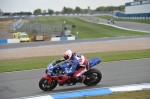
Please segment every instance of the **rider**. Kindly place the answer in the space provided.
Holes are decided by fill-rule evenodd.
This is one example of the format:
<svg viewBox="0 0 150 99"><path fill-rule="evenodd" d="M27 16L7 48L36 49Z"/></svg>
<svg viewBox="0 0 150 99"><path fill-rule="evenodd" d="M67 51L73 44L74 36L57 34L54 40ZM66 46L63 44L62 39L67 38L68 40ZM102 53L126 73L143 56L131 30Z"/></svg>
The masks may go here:
<svg viewBox="0 0 150 99"><path fill-rule="evenodd" d="M82 80L82 82L81 80L82 83L85 78L82 74L86 72L89 68L89 64L87 58L84 56L80 54L77 54L75 51L74 54L71 50L67 50L66 52L65 50L64 56L63 54L64 59L71 62L72 64L73 65L69 68L65 68L65 69L64 73L67 74L73 74L73 76L75 79ZM78 66L79 68L75 73L75 71Z"/></svg>

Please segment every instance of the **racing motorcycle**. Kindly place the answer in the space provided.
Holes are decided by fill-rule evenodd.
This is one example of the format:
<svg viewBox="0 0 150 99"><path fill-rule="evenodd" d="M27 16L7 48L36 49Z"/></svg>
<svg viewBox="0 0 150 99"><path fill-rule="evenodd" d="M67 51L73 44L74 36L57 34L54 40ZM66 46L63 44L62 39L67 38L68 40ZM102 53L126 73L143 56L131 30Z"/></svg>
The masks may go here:
<svg viewBox="0 0 150 99"><path fill-rule="evenodd" d="M95 66L101 62L101 59L99 58L90 58L92 59L88 59L89 63L89 67L88 71L87 71L81 75L84 75L83 82L81 82L82 78L81 80L76 80L78 79L73 78L73 74L67 75L69 74L64 74L64 68L68 68L73 64L69 61L66 61L62 59L60 60L64 62L57 63L55 59L53 62L49 63L47 67L45 72L46 74L40 79L39 84L39 88L44 91L50 91L54 89L57 85L58 83L60 87L61 86L70 86L80 83L78 84L82 84L82 83L86 85L87 86L93 86L97 84L101 81L102 77L102 76L101 72L97 69L91 67ZM80 66L77 66L76 71L80 68L77 68Z"/></svg>

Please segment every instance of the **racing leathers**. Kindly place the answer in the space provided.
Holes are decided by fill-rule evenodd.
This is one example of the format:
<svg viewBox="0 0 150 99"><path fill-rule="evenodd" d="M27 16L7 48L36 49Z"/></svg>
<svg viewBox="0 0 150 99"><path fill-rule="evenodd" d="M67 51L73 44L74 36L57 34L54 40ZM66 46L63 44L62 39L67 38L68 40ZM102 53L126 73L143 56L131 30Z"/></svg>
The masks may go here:
<svg viewBox="0 0 150 99"><path fill-rule="evenodd" d="M70 61L72 65L71 66L70 68L65 68L65 69L64 73L67 74L73 74L73 77L76 78L77 78L87 71L89 68L88 61L83 55L74 53L73 54L69 61ZM76 72L76 68L79 67L79 68Z"/></svg>

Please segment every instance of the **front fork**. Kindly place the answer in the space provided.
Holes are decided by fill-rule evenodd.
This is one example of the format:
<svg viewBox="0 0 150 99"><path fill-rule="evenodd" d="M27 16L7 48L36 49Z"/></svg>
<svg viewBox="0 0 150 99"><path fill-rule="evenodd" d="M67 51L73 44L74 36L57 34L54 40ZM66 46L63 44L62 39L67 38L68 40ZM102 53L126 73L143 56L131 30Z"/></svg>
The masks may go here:
<svg viewBox="0 0 150 99"><path fill-rule="evenodd" d="M42 77L46 79L47 79L47 84L50 85L52 80L51 76L47 74L46 74Z"/></svg>

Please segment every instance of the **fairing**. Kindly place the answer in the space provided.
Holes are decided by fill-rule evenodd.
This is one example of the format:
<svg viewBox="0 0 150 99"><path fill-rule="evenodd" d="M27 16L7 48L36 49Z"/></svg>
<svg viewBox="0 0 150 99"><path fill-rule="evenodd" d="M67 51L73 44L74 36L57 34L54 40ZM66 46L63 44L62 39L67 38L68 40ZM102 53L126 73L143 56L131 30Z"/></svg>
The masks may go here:
<svg viewBox="0 0 150 99"><path fill-rule="evenodd" d="M88 60L89 62L90 68L100 63L101 61L101 59L99 58L92 58Z"/></svg>
<svg viewBox="0 0 150 99"><path fill-rule="evenodd" d="M48 80L48 84L50 84L52 80L53 79L49 76L51 75L46 74L42 77Z"/></svg>

